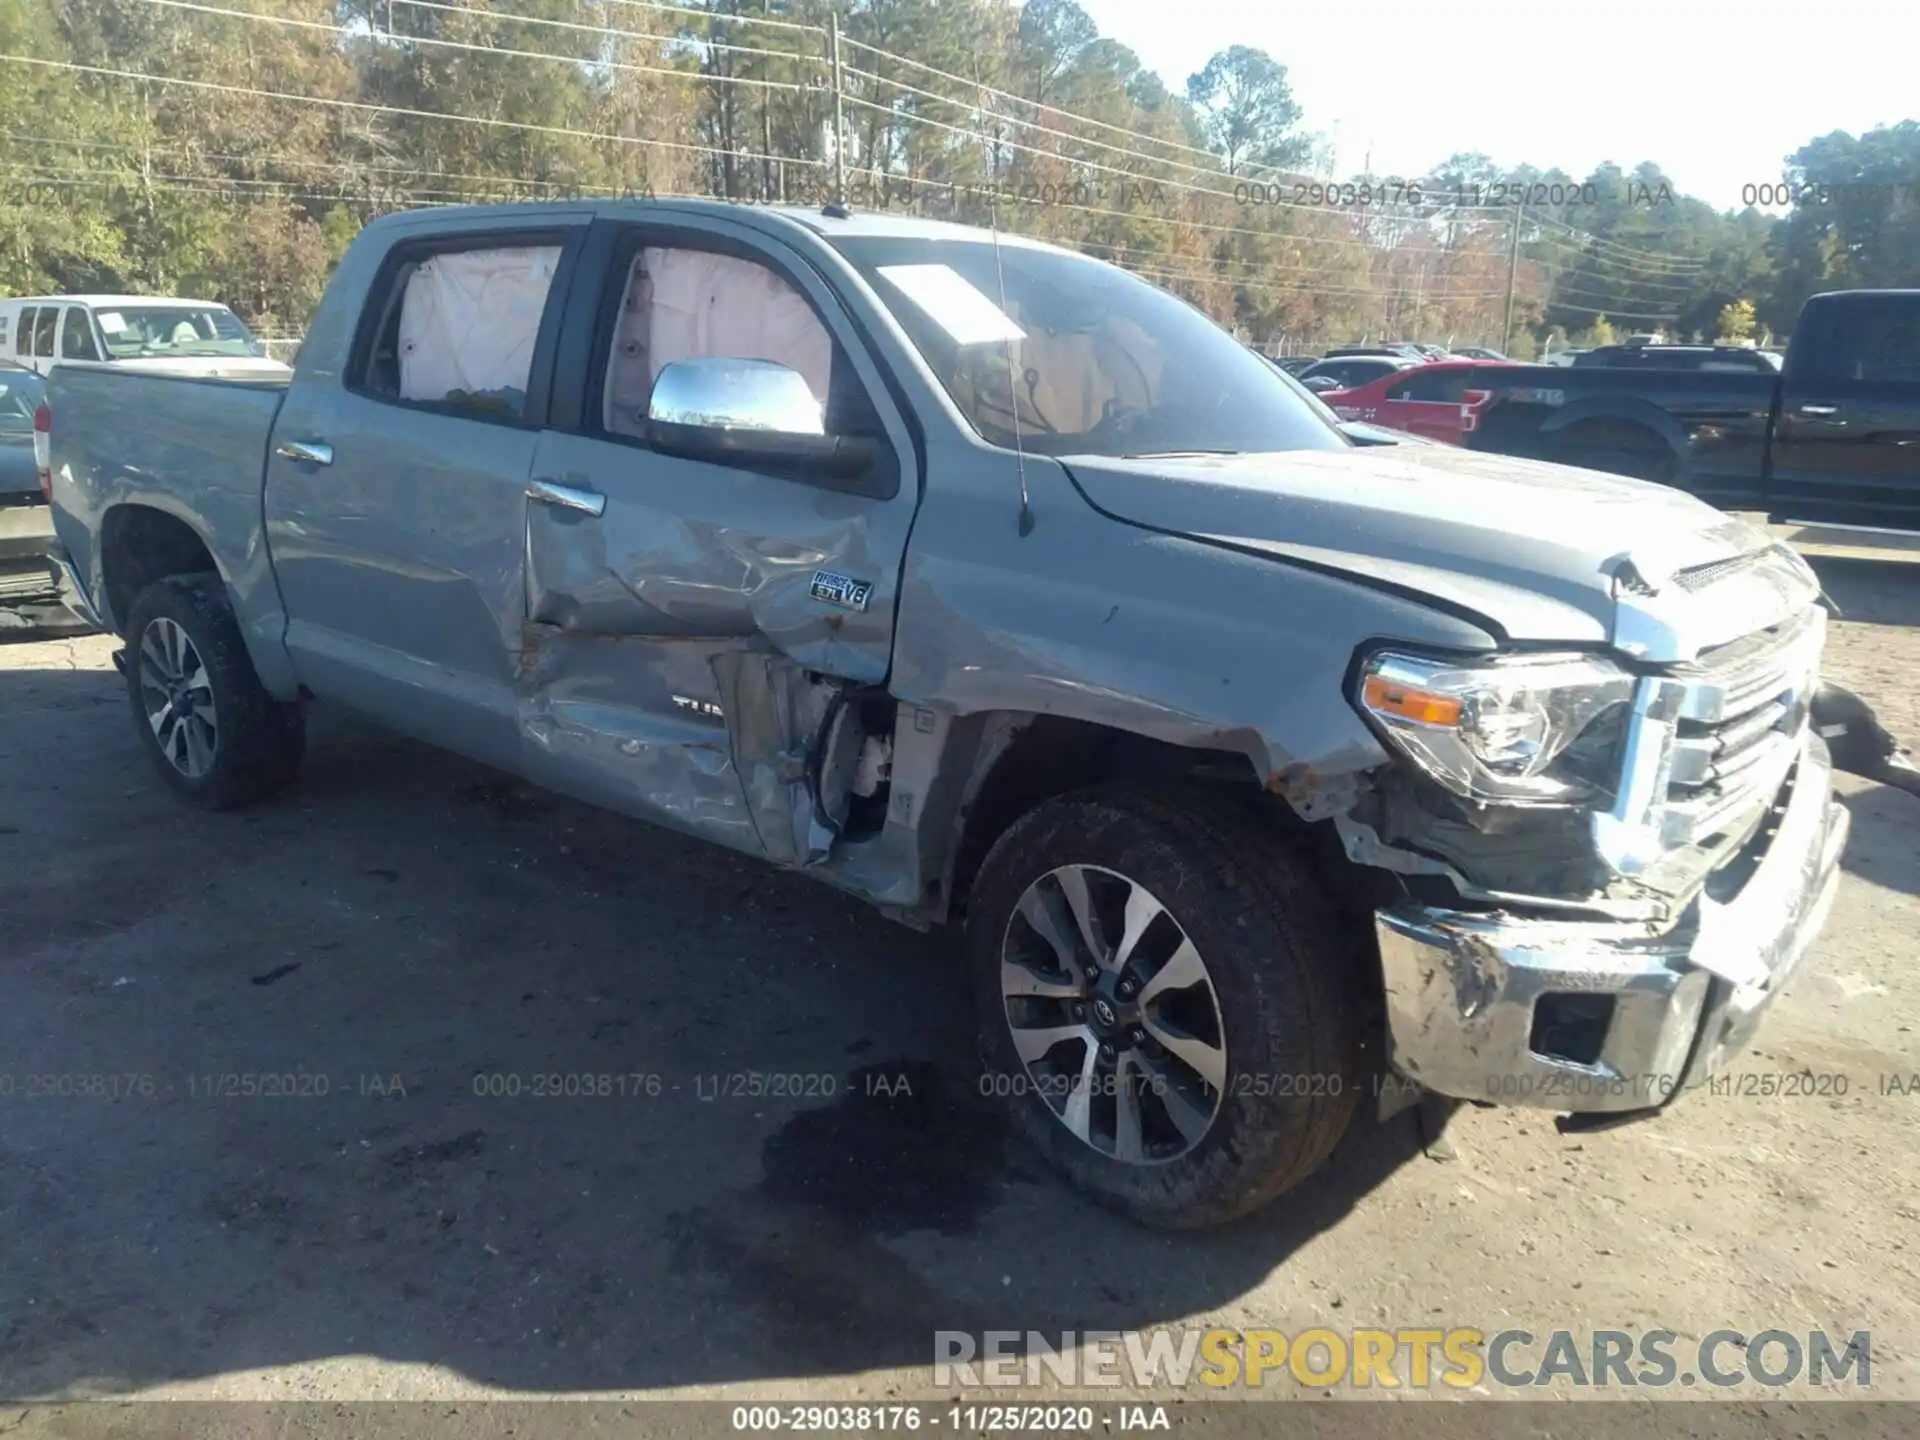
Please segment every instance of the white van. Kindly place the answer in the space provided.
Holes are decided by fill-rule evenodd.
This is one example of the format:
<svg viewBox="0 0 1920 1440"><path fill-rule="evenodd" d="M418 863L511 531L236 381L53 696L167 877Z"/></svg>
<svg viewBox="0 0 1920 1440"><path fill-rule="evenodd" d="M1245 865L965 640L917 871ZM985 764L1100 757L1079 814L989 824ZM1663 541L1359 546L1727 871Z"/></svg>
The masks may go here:
<svg viewBox="0 0 1920 1440"><path fill-rule="evenodd" d="M290 367L264 356L264 346L229 308L211 301L122 295L73 295L0 299L0 356L44 374L57 364L120 368L156 373L262 380L291 374Z"/></svg>

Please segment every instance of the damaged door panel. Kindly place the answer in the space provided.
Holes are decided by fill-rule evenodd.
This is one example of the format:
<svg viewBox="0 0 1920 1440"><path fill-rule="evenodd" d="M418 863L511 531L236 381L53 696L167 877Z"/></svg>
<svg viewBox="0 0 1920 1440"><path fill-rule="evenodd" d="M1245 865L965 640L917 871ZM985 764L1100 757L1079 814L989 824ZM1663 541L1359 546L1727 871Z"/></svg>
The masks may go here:
<svg viewBox="0 0 1920 1440"><path fill-rule="evenodd" d="M781 266L776 245L754 259L698 263L701 237L676 232L670 254L646 227L622 226L618 242L605 245L595 336L599 354L576 419L542 431L530 477L580 503L528 501L526 526L526 631L517 698L529 774L591 802L669 823L785 865L819 864L842 837L863 833L891 732L891 709L874 701L890 670L898 580L919 493L907 431L843 312L810 268ZM753 354L810 325L807 354L793 364L829 390L821 405L829 433L842 421L887 450L900 483L888 493L855 493L799 475L768 473L739 458L673 454L648 442L645 390L668 355L722 353L737 339ZM738 284L719 285L707 272L737 279L743 268L781 274L759 288L782 295L790 324L771 338L760 336ZM712 248L723 251L731 225L717 224Z"/></svg>
<svg viewBox="0 0 1920 1440"><path fill-rule="evenodd" d="M535 783L644 819L652 820L751 853L762 853L757 830L741 791L711 662L729 640L594 633L528 621L516 668L522 770Z"/></svg>
<svg viewBox="0 0 1920 1440"><path fill-rule="evenodd" d="M781 864L804 865L825 857L847 803L844 792L824 818L817 814L807 767L828 762L821 733L842 687L858 690L883 680L888 670L899 550L904 549L911 500L882 501L550 431L542 437L534 472L608 497L601 516L529 502L527 520L527 634L518 681L523 744L534 776L590 802L668 822ZM838 729L856 767L865 741L842 719Z"/></svg>

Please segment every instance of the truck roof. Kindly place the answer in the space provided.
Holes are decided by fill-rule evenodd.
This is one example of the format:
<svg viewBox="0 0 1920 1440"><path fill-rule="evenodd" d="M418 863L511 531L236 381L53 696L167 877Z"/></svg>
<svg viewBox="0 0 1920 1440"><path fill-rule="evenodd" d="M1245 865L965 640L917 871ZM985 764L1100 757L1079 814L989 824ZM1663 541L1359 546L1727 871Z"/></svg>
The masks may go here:
<svg viewBox="0 0 1920 1440"><path fill-rule="evenodd" d="M7 303L75 303L97 306L105 305L159 307L209 307L227 308L223 302L202 299L125 294L93 294L89 293L8 297Z"/></svg>
<svg viewBox="0 0 1920 1440"><path fill-rule="evenodd" d="M606 197L559 201L535 201L467 206L433 206L382 217L367 228L401 223L411 227L434 219L511 218L587 209L640 219L665 213L723 215L773 231L793 224L829 240L841 238L892 238L978 242L991 239L994 232L987 228L884 211L861 211L849 206L843 215L828 214L822 206L774 205L672 196L653 198ZM1002 246L1077 255L1081 252L1002 229L997 237Z"/></svg>

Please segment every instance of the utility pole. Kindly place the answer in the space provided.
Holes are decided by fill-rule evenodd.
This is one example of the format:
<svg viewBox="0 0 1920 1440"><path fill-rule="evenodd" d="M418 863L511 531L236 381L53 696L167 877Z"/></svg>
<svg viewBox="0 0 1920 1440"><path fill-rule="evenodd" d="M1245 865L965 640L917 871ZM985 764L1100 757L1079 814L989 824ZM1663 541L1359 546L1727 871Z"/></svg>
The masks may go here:
<svg viewBox="0 0 1920 1440"><path fill-rule="evenodd" d="M1505 319L1501 349L1503 353L1509 350L1511 343L1519 246L1524 206L1523 202L1516 206L1510 242L1509 269L1507 285Z"/></svg>
<svg viewBox="0 0 1920 1440"><path fill-rule="evenodd" d="M837 8L830 13L829 54L834 113L833 122L834 165L833 180L835 203L844 205L846 200L845 163L846 133L844 105L844 79L842 65L840 23Z"/></svg>

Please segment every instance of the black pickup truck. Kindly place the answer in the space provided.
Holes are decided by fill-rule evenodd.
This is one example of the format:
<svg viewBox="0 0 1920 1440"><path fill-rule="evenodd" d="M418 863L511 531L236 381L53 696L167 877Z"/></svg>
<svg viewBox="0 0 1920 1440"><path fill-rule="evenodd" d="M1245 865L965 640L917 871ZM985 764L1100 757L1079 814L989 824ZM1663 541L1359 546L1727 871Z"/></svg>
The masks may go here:
<svg viewBox="0 0 1920 1440"><path fill-rule="evenodd" d="M1765 511L1775 521L1920 532L1920 290L1864 290L1814 295L1802 310L1781 373L1700 368L1489 366L1452 378L1464 391L1489 391L1468 444L1473 448L1602 469L1672 484L1725 509Z"/></svg>

